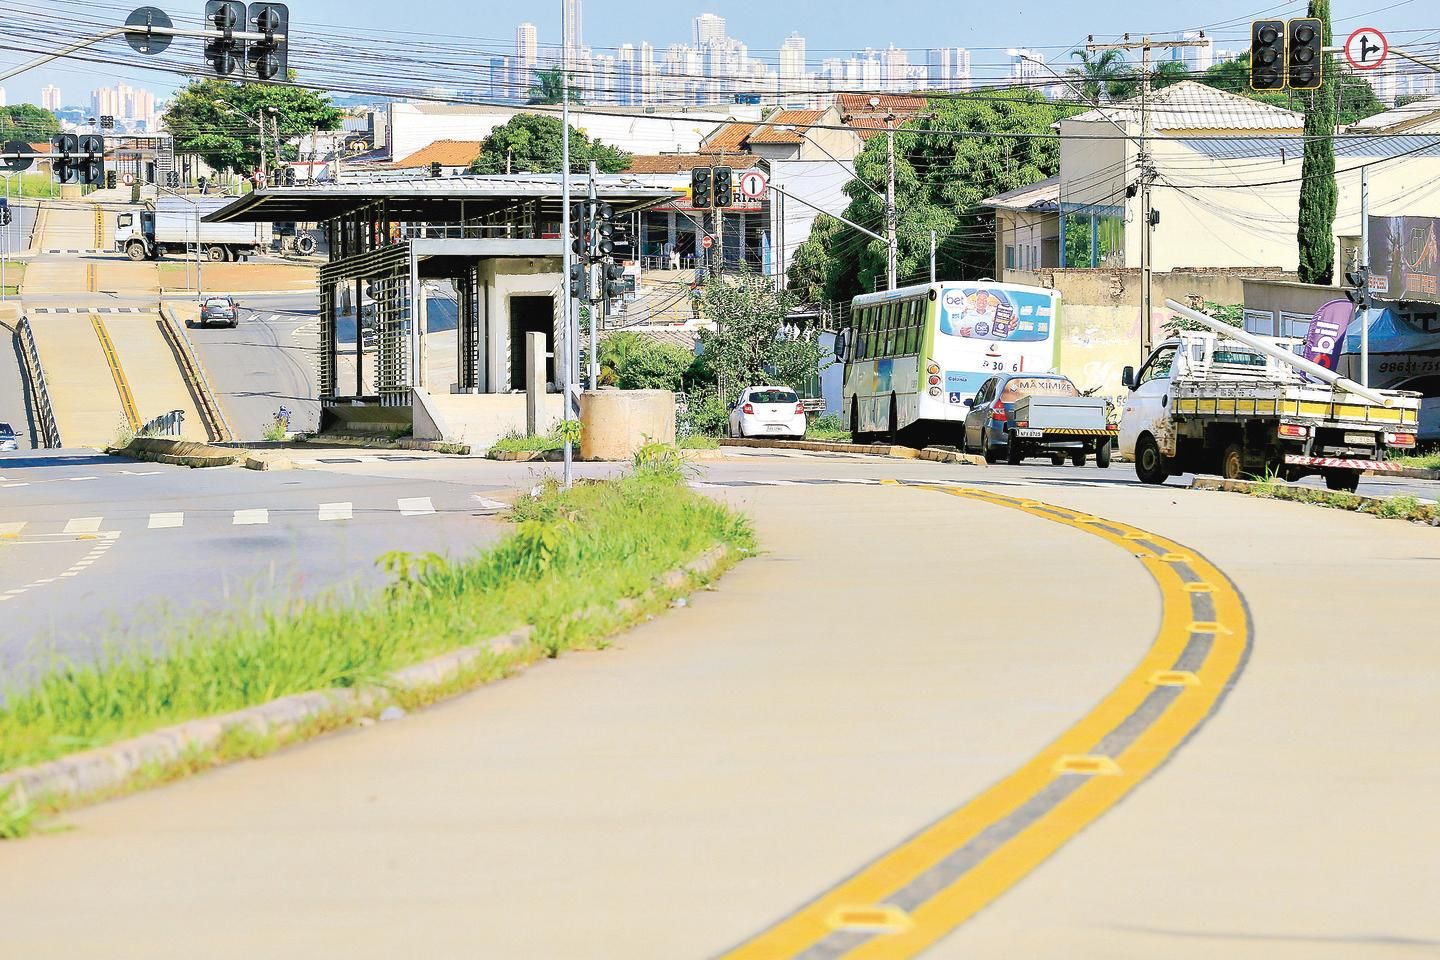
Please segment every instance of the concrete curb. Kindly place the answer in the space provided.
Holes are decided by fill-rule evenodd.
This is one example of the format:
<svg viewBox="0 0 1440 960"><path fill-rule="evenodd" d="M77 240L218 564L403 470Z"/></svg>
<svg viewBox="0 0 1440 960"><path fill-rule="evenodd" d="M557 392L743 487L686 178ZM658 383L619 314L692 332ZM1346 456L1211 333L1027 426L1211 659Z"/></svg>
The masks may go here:
<svg viewBox="0 0 1440 960"><path fill-rule="evenodd" d="M918 450L914 448L881 444L857 444L836 442L750 438L723 438L719 441L722 446L786 449L822 452L840 452L868 456L885 457L899 459L920 459L946 463L961 463L976 466L987 466L983 458L978 456L940 448L929 447Z"/></svg>
<svg viewBox="0 0 1440 960"><path fill-rule="evenodd" d="M280 296L305 295L314 292L314 287L297 290L232 290L228 292L238 296L242 295L255 296ZM195 300L198 296L196 291L192 289L171 288L157 287L157 295L164 299L177 300Z"/></svg>
<svg viewBox="0 0 1440 960"><path fill-rule="evenodd" d="M1201 476L1193 479L1189 489L1239 493L1252 496L1254 489L1261 484L1256 481ZM1354 507L1347 512L1371 513L1368 508L1378 508L1397 497L1379 497L1357 494L1348 494L1354 501ZM1303 495L1295 497L1285 496L1268 498L1283 502L1323 506L1329 509L1346 509L1316 500L1303 499ZM1332 492L1307 487L1282 484L1281 489L1300 491L1313 491L1317 496ZM1440 526L1440 513L1430 523ZM1403 518L1423 523L1428 521Z"/></svg>
<svg viewBox="0 0 1440 960"><path fill-rule="evenodd" d="M1440 480L1440 470L1408 467L1403 467L1396 471L1388 471L1384 472L1366 471L1363 475L1382 478L1389 477L1400 477L1410 479L1433 480Z"/></svg>
<svg viewBox="0 0 1440 960"><path fill-rule="evenodd" d="M180 465L196 468L234 465L241 461L244 455L232 450L189 441L170 439L142 437L134 439L123 448L107 448L108 453L138 460Z"/></svg>
<svg viewBox="0 0 1440 960"><path fill-rule="evenodd" d="M374 713L395 702L397 692L420 692L440 688L462 674L467 667L484 657L518 652L531 643L535 628L528 625L389 673L379 685L357 688L335 688L289 695L249 708L166 727L141 736L0 774L0 795L23 805L56 800L66 804L116 793L132 781L218 747L230 732L244 730L259 736L283 736L308 723L327 720L343 721L360 713ZM729 548L719 543L687 563L660 576L656 582L666 590L682 590L693 578L706 576L728 556ZM609 606L625 614L638 608L645 598L619 598Z"/></svg>

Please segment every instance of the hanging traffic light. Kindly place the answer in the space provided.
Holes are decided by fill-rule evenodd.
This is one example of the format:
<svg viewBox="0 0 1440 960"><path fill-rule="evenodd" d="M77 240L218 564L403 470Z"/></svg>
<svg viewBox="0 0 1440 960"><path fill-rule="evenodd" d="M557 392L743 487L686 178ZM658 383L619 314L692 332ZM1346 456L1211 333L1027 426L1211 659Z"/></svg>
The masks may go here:
<svg viewBox="0 0 1440 960"><path fill-rule="evenodd" d="M1345 292L1348 299L1355 305L1365 308L1369 306L1369 272L1368 267L1360 267L1345 274L1347 286Z"/></svg>
<svg viewBox="0 0 1440 960"><path fill-rule="evenodd" d="M432 161L429 165L429 176L432 178L440 178L442 175L442 164L438 161Z"/></svg>
<svg viewBox="0 0 1440 960"><path fill-rule="evenodd" d="M244 3L239 0L207 0L204 19L206 28L222 31L225 36L207 39L204 48L205 59L212 67L217 76L228 77L234 73L243 57L244 43L232 37L233 31L245 29L246 9Z"/></svg>
<svg viewBox="0 0 1440 960"><path fill-rule="evenodd" d="M52 169L58 183L65 184L78 182L78 164L75 155L78 149L78 137L73 134L60 134L51 138L51 159Z"/></svg>
<svg viewBox="0 0 1440 960"><path fill-rule="evenodd" d="M1323 22L1317 18L1300 18L1288 21L1287 74L1288 87L1298 90L1318 90L1323 85Z"/></svg>
<svg viewBox="0 0 1440 960"><path fill-rule="evenodd" d="M104 141L102 136L93 134L79 136L77 147L78 158L74 164L76 175L80 183L88 185L100 185L104 180Z"/></svg>
<svg viewBox="0 0 1440 960"><path fill-rule="evenodd" d="M1279 20L1257 20L1252 23L1250 51L1250 86L1257 91L1271 91L1284 89L1286 81L1285 74L1286 64L1286 24Z"/></svg>
<svg viewBox="0 0 1440 960"><path fill-rule="evenodd" d="M713 167L714 206L718 208L729 207L734 199L732 172L731 168L726 166Z"/></svg>
<svg viewBox="0 0 1440 960"><path fill-rule="evenodd" d="M255 32L266 34L264 39L250 41L246 56L251 72L260 80L278 80L284 83L288 78L288 8L284 3L250 3L248 10L248 19ZM277 34L285 38L277 40Z"/></svg>
<svg viewBox="0 0 1440 960"><path fill-rule="evenodd" d="M712 169L707 167L692 168L691 191L691 208L696 209L708 209L712 207Z"/></svg>
<svg viewBox="0 0 1440 960"><path fill-rule="evenodd" d="M611 262L605 265L603 273L604 287L604 295L607 300L622 300L628 291L628 286L625 282L625 269L622 264Z"/></svg>
<svg viewBox="0 0 1440 960"><path fill-rule="evenodd" d="M594 206L594 219L593 230L595 238L591 252L591 260L596 261L610 256L614 250L613 236L614 230L614 209L609 203L599 203Z"/></svg>

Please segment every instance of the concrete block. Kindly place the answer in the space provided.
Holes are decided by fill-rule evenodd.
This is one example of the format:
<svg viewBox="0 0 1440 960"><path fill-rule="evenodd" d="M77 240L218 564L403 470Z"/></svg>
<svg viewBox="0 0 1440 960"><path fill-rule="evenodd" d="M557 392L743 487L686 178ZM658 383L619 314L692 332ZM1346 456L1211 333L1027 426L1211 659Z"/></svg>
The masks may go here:
<svg viewBox="0 0 1440 960"><path fill-rule="evenodd" d="M588 460L628 460L647 443L675 443L675 398L673 392L656 390L637 390L631 391L603 389L583 394L581 398L581 458Z"/></svg>

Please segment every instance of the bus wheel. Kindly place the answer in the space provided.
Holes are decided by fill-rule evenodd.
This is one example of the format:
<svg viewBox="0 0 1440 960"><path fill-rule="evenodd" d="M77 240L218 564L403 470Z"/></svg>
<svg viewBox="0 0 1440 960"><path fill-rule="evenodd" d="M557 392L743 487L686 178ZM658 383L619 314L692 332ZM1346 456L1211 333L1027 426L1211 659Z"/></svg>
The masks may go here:
<svg viewBox="0 0 1440 960"><path fill-rule="evenodd" d="M858 444L863 442L867 439L864 434L860 431L859 424L859 403L858 396L854 396L851 402L850 432L852 442Z"/></svg>

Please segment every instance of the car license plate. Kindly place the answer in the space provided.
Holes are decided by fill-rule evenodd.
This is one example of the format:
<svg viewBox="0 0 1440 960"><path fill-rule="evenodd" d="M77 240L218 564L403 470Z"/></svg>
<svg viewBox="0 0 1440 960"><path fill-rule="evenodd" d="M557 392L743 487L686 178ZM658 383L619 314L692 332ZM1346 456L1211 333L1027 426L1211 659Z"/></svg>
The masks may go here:
<svg viewBox="0 0 1440 960"><path fill-rule="evenodd" d="M784 428L782 425L774 424L770 424L766 426L767 431L776 433L783 432Z"/></svg>
<svg viewBox="0 0 1440 960"><path fill-rule="evenodd" d="M1043 437L1043 430L1032 428L1016 428L1015 433L1018 437L1025 438L1039 438Z"/></svg>
<svg viewBox="0 0 1440 960"><path fill-rule="evenodd" d="M1375 441L1375 435L1370 433L1356 432L1346 432L1344 435L1344 443L1351 445L1372 445Z"/></svg>

